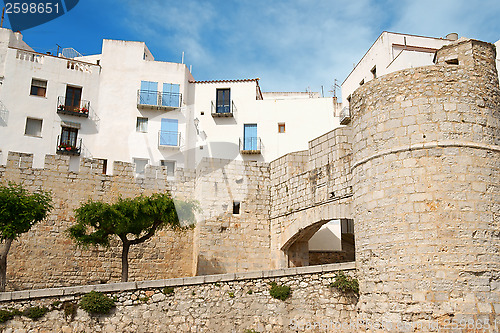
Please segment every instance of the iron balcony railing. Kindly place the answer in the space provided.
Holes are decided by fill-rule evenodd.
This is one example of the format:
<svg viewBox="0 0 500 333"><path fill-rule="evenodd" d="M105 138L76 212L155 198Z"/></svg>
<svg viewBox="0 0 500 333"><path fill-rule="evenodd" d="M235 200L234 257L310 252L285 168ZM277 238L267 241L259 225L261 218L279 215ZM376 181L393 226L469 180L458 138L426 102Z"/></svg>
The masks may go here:
<svg viewBox="0 0 500 333"><path fill-rule="evenodd" d="M138 90L137 97L137 105L141 107L146 107L162 109L171 109L180 108L182 101L182 93L164 92L145 90Z"/></svg>
<svg viewBox="0 0 500 333"><path fill-rule="evenodd" d="M164 147L179 148L181 144L181 134L180 132L170 131L162 131L160 130L158 134L158 143L159 147Z"/></svg>
<svg viewBox="0 0 500 333"><path fill-rule="evenodd" d="M248 137L246 138L240 138L239 141L239 147L240 153L245 154L260 154L263 146L260 137Z"/></svg>
<svg viewBox="0 0 500 333"><path fill-rule="evenodd" d="M58 96L57 113L63 114L89 118L90 101L82 100L81 99L79 103L75 103L71 100L67 99L63 96Z"/></svg>
<svg viewBox="0 0 500 333"><path fill-rule="evenodd" d="M211 113L213 117L233 117L235 112L236 112L236 108L234 102L235 101L231 101L229 105L218 105L217 106L216 101L212 101L211 104Z"/></svg>
<svg viewBox="0 0 500 333"><path fill-rule="evenodd" d="M349 106L343 107L340 113L340 124L343 125L347 125L351 120L351 118Z"/></svg>
<svg viewBox="0 0 500 333"><path fill-rule="evenodd" d="M68 139L64 139L59 135L57 139L57 145L56 152L60 154L75 155L80 155L82 147L82 139L78 138L75 140Z"/></svg>

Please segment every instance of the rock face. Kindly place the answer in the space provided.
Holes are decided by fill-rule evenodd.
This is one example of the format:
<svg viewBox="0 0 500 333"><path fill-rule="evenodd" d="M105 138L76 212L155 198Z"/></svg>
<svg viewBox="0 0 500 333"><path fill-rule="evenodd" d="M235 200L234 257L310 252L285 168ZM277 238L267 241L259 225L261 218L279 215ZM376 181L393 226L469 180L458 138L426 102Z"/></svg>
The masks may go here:
<svg viewBox="0 0 500 333"><path fill-rule="evenodd" d="M361 285L360 316L372 320L398 322L414 322L418 320L437 320L441 323L464 319L477 323L500 318L500 292L498 288L500 280L499 232L500 226L500 91L494 62L495 50L493 45L473 40L465 40L446 46L437 52L435 66L403 70L371 81L358 89L351 100L353 139L353 159L352 163L357 264Z"/></svg>

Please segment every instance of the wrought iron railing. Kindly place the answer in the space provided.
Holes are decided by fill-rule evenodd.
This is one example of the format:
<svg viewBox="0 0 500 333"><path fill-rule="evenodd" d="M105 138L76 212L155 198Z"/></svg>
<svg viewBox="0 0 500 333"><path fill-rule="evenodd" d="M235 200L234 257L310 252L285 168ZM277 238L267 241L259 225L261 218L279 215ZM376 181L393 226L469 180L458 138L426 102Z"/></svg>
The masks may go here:
<svg viewBox="0 0 500 333"><path fill-rule="evenodd" d="M137 104L140 106L146 106L164 108L180 108L182 101L182 93L164 92L145 90L138 90L137 97Z"/></svg>
<svg viewBox="0 0 500 333"><path fill-rule="evenodd" d="M162 131L160 130L158 134L158 143L159 147L171 147L173 148L180 147L181 143L181 134L180 132L170 131Z"/></svg>
<svg viewBox="0 0 500 333"><path fill-rule="evenodd" d="M349 123L351 120L351 118L349 106L343 107L340 113L340 123L341 125L345 125Z"/></svg>
<svg viewBox="0 0 500 333"><path fill-rule="evenodd" d="M77 140L72 140L68 138L64 139L59 135L57 139L57 143L56 152L62 154L76 155L80 155L82 146L82 139L80 138L75 139Z"/></svg>
<svg viewBox="0 0 500 333"><path fill-rule="evenodd" d="M250 154L260 154L263 147L262 142L260 137L248 137L244 138L240 138L239 141L239 149L241 153Z"/></svg>
<svg viewBox="0 0 500 333"><path fill-rule="evenodd" d="M236 112L236 108L234 102L235 101L231 101L229 105L218 105L217 106L216 101L212 101L211 104L211 113L213 117L233 117L235 112Z"/></svg>
<svg viewBox="0 0 500 333"><path fill-rule="evenodd" d="M63 96L58 97L57 113L83 117L89 117L90 109L90 101L82 100L78 103L74 103L74 102L67 99ZM74 106L73 104L78 104Z"/></svg>

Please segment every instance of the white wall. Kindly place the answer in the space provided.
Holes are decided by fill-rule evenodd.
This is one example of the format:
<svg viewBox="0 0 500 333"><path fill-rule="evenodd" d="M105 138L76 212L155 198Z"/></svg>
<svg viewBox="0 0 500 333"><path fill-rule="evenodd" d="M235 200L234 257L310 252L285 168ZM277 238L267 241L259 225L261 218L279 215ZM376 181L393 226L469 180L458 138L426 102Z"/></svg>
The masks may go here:
<svg viewBox="0 0 500 333"><path fill-rule="evenodd" d="M5 163L8 151L34 153L34 167L43 167L45 154L55 154L58 136L61 132L61 121L75 122L81 125L78 135L86 147L90 143L90 139L97 131L95 122L88 118L57 114L57 101L59 96L65 96L67 84L78 86L82 87L82 100L90 100L93 107L97 103L100 66L78 63L87 69L83 71L68 68L68 60L53 56L21 51L11 48L5 48L2 57L5 61L3 73L3 80L0 92L0 99L9 112L7 126L0 126L0 148L3 152L1 164ZM27 117L43 120L41 137L36 137L24 135ZM46 97L30 96L31 83L33 78L47 80ZM25 56L29 59L19 59L20 55ZM36 57L36 61L29 60L30 57Z"/></svg>
<svg viewBox="0 0 500 333"><path fill-rule="evenodd" d="M434 51L451 42L450 40L445 39L410 35L387 32L383 32L374 43L341 85L342 95L342 102L344 106L348 105L347 99L360 85L362 81L367 82L373 79L372 69L376 67L376 76L381 76L399 70L407 68L424 66L433 64Z"/></svg>

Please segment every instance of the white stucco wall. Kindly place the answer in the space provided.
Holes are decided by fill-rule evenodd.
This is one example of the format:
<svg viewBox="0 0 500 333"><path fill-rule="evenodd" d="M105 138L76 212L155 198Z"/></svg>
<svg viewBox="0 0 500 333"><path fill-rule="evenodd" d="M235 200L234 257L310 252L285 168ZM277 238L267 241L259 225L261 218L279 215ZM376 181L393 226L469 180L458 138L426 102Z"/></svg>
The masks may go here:
<svg viewBox="0 0 500 333"><path fill-rule="evenodd" d="M56 154L57 138L61 133L61 121L79 123L81 127L77 134L87 148L89 145L92 137L97 131L95 123L89 118L70 116L57 113L57 102L59 96L65 96L67 84L82 87L82 100L88 100L94 109L97 102L100 66L78 63L87 69L84 71L68 68L68 60L52 56L22 51L12 48L4 48L0 59L4 59L3 74L3 80L0 92L0 99L8 111L8 121L7 126L0 126L0 135L1 149L4 153L0 162L5 163L8 151L34 153L34 167L43 167L45 154ZM24 135L27 117L38 119L42 119L42 129L41 136L37 137ZM33 78L47 81L46 97L30 96L31 83ZM17 45L23 44L18 41Z"/></svg>
<svg viewBox="0 0 500 333"><path fill-rule="evenodd" d="M374 43L341 85L342 97L342 102L344 106L348 105L348 98L360 85L362 81L367 82L375 77L371 71L375 67L377 76L381 76L396 71L407 68L423 66L432 64L434 54L431 50L436 50L452 41L445 39L410 35L387 32L383 32Z"/></svg>

